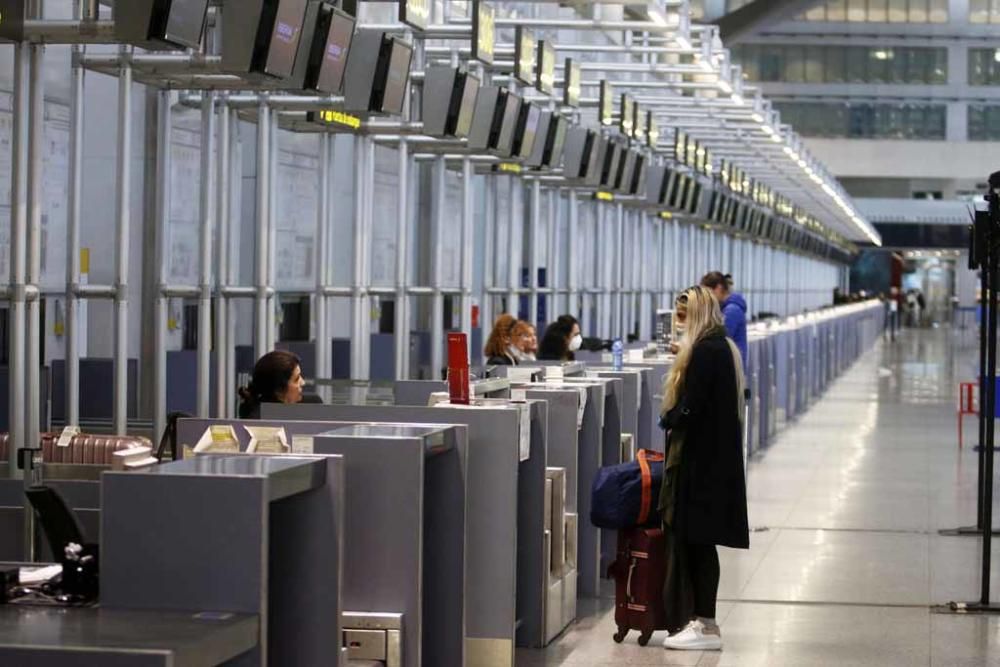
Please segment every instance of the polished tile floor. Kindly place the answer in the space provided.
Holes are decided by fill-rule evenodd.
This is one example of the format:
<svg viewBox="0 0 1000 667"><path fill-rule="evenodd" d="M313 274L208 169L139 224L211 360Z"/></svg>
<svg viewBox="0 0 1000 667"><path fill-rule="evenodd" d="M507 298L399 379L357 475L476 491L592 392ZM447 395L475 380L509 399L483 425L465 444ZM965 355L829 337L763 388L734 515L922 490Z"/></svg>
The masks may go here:
<svg viewBox="0 0 1000 667"><path fill-rule="evenodd" d="M750 463L748 477L752 547L744 552L722 549L719 619L726 648L720 653L673 653L658 647L659 632L646 649L635 644L636 632L622 645L613 644L613 599L590 600L581 607L579 621L545 651L518 651L517 666L708 665L770 666L867 665L1000 665L1000 618L932 614L931 606L979 598L980 539L940 536L937 530L975 523L976 455L970 446L958 451L955 410L957 381L975 378L975 334L942 330L904 331L895 343L881 343L833 383L809 411L784 429L769 449ZM1000 542L996 540L994 554L993 599L1000 601ZM976 442L975 421L967 420L967 446Z"/></svg>

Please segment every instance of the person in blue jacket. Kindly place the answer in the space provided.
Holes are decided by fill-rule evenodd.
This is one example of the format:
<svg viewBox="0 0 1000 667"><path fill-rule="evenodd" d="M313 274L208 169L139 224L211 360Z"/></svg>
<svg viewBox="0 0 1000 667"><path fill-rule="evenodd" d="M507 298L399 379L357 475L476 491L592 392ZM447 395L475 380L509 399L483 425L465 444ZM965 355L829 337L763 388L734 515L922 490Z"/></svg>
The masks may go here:
<svg viewBox="0 0 1000 667"><path fill-rule="evenodd" d="M747 325L747 304L745 299L741 294L731 291L731 277L716 271L705 274L701 281L701 285L710 289L719 303L722 313L725 327L728 337L734 341L741 355L744 369L746 369L748 358Z"/></svg>

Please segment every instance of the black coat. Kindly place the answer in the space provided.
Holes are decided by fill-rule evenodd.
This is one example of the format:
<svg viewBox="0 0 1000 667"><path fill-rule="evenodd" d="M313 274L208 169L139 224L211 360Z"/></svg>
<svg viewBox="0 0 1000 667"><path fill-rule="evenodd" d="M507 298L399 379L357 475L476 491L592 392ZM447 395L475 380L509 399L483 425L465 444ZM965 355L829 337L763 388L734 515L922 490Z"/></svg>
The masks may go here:
<svg viewBox="0 0 1000 667"><path fill-rule="evenodd" d="M676 429L684 444L679 474L675 512L675 524L679 537L693 544L712 544L736 548L749 548L749 535L746 492L743 462L741 416L743 412L742 399L737 396L737 379L731 351L724 334L720 332L708 336L695 345L685 377L684 388L676 406L665 415L664 424L669 429Z"/></svg>
<svg viewBox="0 0 1000 667"><path fill-rule="evenodd" d="M511 356L504 354L503 355L493 356L489 357L486 362L486 366L513 366L518 364Z"/></svg>

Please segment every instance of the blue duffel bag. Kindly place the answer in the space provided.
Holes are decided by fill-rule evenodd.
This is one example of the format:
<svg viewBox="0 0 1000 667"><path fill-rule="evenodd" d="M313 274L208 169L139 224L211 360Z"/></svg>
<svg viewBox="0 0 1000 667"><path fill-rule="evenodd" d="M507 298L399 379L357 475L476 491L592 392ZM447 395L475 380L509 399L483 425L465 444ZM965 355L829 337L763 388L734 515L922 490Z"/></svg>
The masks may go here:
<svg viewBox="0 0 1000 667"><path fill-rule="evenodd" d="M664 470L664 454L651 450L639 450L636 461L601 468L593 481L591 493L591 523L597 527L609 529L624 529L658 523L660 519L657 507Z"/></svg>

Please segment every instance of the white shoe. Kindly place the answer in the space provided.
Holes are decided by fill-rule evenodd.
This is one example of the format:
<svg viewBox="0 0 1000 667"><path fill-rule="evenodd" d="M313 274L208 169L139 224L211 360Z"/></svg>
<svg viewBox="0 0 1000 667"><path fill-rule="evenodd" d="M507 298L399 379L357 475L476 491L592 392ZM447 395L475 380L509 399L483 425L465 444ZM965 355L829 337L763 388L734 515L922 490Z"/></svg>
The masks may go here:
<svg viewBox="0 0 1000 667"><path fill-rule="evenodd" d="M697 620L691 622L682 630L664 639L663 644L664 649L679 650L694 650L701 651L722 649L721 634L706 633L703 624Z"/></svg>

